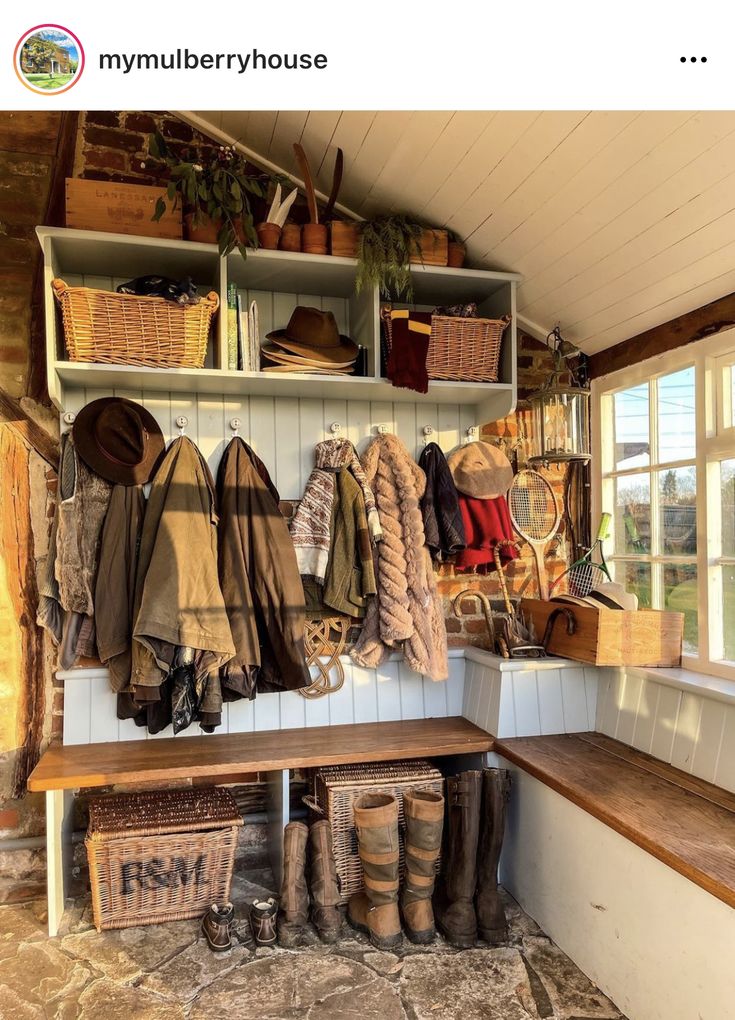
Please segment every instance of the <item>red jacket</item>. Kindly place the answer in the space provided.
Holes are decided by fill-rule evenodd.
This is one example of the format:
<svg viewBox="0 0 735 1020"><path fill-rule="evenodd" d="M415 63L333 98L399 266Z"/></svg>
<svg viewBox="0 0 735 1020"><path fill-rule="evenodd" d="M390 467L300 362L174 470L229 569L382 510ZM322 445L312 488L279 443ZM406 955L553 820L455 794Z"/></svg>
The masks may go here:
<svg viewBox="0 0 735 1020"><path fill-rule="evenodd" d="M466 548L457 555L455 562L456 569L483 573L495 570L494 547L500 540L514 540L514 535L506 500L503 495L494 499L481 499L469 497L459 493L459 504L465 530ZM505 546L501 551L501 558L503 563L518 557L517 549Z"/></svg>

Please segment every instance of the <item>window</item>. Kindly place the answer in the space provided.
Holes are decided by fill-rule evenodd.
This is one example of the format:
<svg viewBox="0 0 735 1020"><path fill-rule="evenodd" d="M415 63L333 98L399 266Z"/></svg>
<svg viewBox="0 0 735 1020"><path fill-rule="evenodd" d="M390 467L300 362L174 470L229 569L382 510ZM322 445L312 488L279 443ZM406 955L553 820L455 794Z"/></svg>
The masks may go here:
<svg viewBox="0 0 735 1020"><path fill-rule="evenodd" d="M684 656L687 667L735 679L735 330L593 382L594 440L598 455L594 459L596 509L613 512L612 532L605 551L614 577L638 596L641 607L676 610L684 613Z"/></svg>

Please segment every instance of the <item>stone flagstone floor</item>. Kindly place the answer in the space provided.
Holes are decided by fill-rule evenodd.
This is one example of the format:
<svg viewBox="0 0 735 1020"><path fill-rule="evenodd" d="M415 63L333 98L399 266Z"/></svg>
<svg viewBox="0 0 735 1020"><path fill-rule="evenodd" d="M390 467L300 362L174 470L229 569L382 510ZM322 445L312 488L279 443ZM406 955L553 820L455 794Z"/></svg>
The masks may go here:
<svg viewBox="0 0 735 1020"><path fill-rule="evenodd" d="M322 946L314 933L308 945L296 951L254 947L246 919L246 906L256 896L270 893L272 878L268 868L249 870L245 879L240 868L233 882L232 896L239 919L232 951L213 955L200 935L197 920L97 933L91 924L91 907L88 894L69 901L61 935L50 941L45 932L45 905L39 901L0 907L0 1019L5 1020L304 1020L495 1020L625 1020L617 1009L539 929L509 896L506 902L512 933L507 947L456 951L439 939L433 947L413 947L407 940L397 953L376 952L365 938L345 926L342 940L333 947Z"/></svg>

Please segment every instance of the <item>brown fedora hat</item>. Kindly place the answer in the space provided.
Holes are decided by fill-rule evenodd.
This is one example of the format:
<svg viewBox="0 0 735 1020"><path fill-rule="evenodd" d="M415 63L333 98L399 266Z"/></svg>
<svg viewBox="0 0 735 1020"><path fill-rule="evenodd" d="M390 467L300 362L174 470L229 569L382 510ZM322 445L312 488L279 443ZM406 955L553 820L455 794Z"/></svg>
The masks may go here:
<svg viewBox="0 0 735 1020"><path fill-rule="evenodd" d="M128 399L116 397L108 397L94 400L77 413L73 428L73 437L78 454L87 465L101 477L111 482L126 485L143 484L148 482L165 447L164 437L155 419L144 407Z"/></svg>
<svg viewBox="0 0 735 1020"><path fill-rule="evenodd" d="M358 347L350 338L340 334L334 314L330 311L322 311L316 308L304 306L297 306L292 313L287 327L267 334L266 339L270 340L287 351L309 358L314 358L330 364L347 362L358 355Z"/></svg>
<svg viewBox="0 0 735 1020"><path fill-rule="evenodd" d="M513 479L513 471L510 463L505 455L497 446L481 441L474 441L459 447L449 454L447 461L458 491L473 498L482 499L493 499L505 494L509 489Z"/></svg>

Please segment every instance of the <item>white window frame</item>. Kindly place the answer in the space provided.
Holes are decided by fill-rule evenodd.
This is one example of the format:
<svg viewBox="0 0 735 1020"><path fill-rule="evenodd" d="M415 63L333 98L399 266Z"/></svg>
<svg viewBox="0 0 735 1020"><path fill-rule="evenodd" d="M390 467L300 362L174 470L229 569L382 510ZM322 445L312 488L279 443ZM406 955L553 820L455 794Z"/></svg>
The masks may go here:
<svg viewBox="0 0 735 1020"><path fill-rule="evenodd" d="M695 463L696 477L698 625L699 630L698 655L683 655L682 666L691 670L735 681L735 661L718 660L718 637L726 626L735 627L735 621L722 621L720 566L733 564L733 558L721 556L721 491L719 485L719 461L735 459L735 429L732 425L731 393L726 392L724 373L735 357L735 327L714 336L593 380L591 389L592 447L592 513L594 522L603 510L614 510L611 496L615 478L612 430L602 428L609 417L613 394L690 367L695 367L696 435ZM649 408L651 437L657 427L657 410L654 404ZM614 559L614 530L605 546L605 556ZM661 556L652 559L676 562L676 557ZM651 515L657 497L651 488ZM676 467L680 462L665 462L664 467ZM643 467L640 473L651 473L651 467ZM636 557L619 556L634 561ZM642 557L648 563L652 557Z"/></svg>

